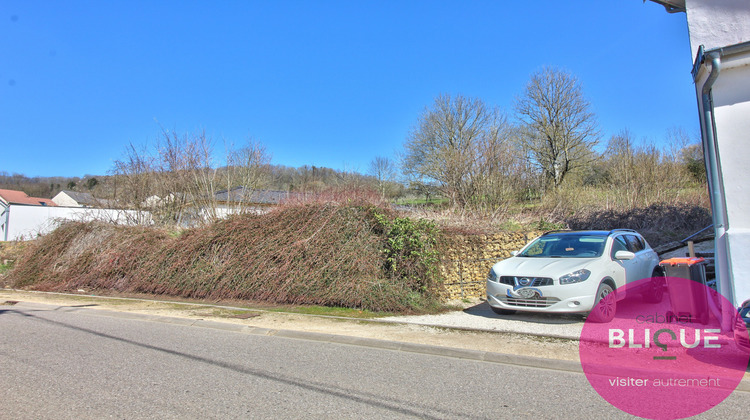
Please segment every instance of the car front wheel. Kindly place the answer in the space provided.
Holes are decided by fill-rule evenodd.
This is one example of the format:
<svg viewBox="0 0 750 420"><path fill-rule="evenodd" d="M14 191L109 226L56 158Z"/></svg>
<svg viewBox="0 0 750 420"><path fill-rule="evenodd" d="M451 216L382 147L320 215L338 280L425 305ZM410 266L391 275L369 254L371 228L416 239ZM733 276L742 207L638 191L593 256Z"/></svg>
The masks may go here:
<svg viewBox="0 0 750 420"><path fill-rule="evenodd" d="M587 319L593 321L593 322L604 323L610 322L614 318L616 310L616 301L613 288L607 284L603 283L599 286L596 295L596 303L589 315Z"/></svg>

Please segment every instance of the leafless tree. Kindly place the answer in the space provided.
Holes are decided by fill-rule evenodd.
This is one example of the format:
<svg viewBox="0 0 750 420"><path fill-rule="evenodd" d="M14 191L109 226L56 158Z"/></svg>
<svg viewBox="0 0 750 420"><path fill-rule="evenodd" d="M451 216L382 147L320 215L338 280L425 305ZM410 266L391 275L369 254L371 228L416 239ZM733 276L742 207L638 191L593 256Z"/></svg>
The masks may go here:
<svg viewBox="0 0 750 420"><path fill-rule="evenodd" d="M117 193L114 198L126 205L131 207L135 207L141 202L153 194L154 183L153 170L153 158L148 153L145 147L139 149L134 144L130 143L126 148L124 156L121 160L115 160L114 164L113 173L117 187Z"/></svg>
<svg viewBox="0 0 750 420"><path fill-rule="evenodd" d="M528 175L524 160L522 151L513 140L516 136L516 128L509 125L505 124L494 128L501 131L485 138L478 144L477 159L474 178L476 185L474 205L479 207L484 212L496 213L500 210L507 210L510 203L527 182Z"/></svg>
<svg viewBox="0 0 750 420"><path fill-rule="evenodd" d="M559 187L569 173L584 166L591 161L594 155L591 148L598 143L599 133L595 116L590 109L590 104L585 98L580 84L575 77L561 70L548 67L532 75L526 86L524 94L515 100L515 109L522 129L520 139L523 146L527 151L529 159L534 162L547 180L555 188Z"/></svg>
<svg viewBox="0 0 750 420"><path fill-rule="evenodd" d="M154 174L157 180L156 195L161 199L159 209L161 213L160 218L166 223L175 223L179 225L189 225L202 221L201 209L211 209L215 207L214 195L218 186L217 172L213 160L213 149L212 142L208 139L203 131L196 134L187 134L180 135L174 131L170 132L163 129L161 138L156 147Z"/></svg>
<svg viewBox="0 0 750 420"><path fill-rule="evenodd" d="M392 160L387 157L377 156L370 162L368 171L369 175L373 176L377 182L379 191L384 199L386 193L386 186L394 180L397 171L396 166Z"/></svg>
<svg viewBox="0 0 750 420"><path fill-rule="evenodd" d="M270 163L272 158L264 146L260 142L249 140L244 146L238 149L230 148L227 153L227 166L224 176L223 188L227 191L228 200L226 204L232 212L241 213L247 210L254 191L266 187L270 181L271 175Z"/></svg>
<svg viewBox="0 0 750 420"><path fill-rule="evenodd" d="M154 148L129 146L123 159L116 161L113 173L118 190L117 199L131 209L148 210L152 213L156 222L165 224L190 225L212 221L224 216L219 207L217 196L218 191L242 187L241 193L230 195L234 199L229 202L230 212L242 212L255 189L263 187L268 180L270 169L270 158L261 144L252 141L240 149L229 149L227 159L227 167L220 170L215 162L212 142L203 131L193 134L180 135L173 131L163 130L160 138Z"/></svg>
<svg viewBox="0 0 750 420"><path fill-rule="evenodd" d="M646 142L636 142L629 130L624 130L610 138L605 152L602 158L606 166L609 181L607 186L611 189L620 191L620 196L626 199L626 204L631 208L642 206L647 206L656 202L663 202L675 195L673 191L678 191L687 187L690 180L688 169L679 157L684 148L676 147L668 147L662 151L653 144Z"/></svg>
<svg viewBox="0 0 750 420"><path fill-rule="evenodd" d="M482 198L482 182L490 171L488 165L494 164L499 156L503 154L504 146L510 127L498 108L489 106L479 99L469 98L459 95L454 96L442 95L435 99L432 108L426 109L420 118L417 127L411 131L405 142L402 163L403 171L410 181L422 184L435 184L444 196L448 197L453 205L463 207L475 200Z"/></svg>
<svg viewBox="0 0 750 420"><path fill-rule="evenodd" d="M691 137L685 129L681 127L674 127L668 130L666 138L666 144L669 145L669 152L672 158L682 164L693 181L700 183L706 182L706 172L703 147L699 135L697 134Z"/></svg>

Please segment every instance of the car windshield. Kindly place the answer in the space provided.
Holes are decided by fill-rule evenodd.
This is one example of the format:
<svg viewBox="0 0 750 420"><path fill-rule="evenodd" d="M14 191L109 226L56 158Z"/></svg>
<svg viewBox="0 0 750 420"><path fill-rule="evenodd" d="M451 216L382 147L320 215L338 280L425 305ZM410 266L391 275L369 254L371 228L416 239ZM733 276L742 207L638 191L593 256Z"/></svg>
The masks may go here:
<svg viewBox="0 0 750 420"><path fill-rule="evenodd" d="M517 255L523 257L560 258L591 258L600 257L603 253L607 235L579 233L566 233L564 234L551 234L542 236L538 238L533 242L522 252Z"/></svg>

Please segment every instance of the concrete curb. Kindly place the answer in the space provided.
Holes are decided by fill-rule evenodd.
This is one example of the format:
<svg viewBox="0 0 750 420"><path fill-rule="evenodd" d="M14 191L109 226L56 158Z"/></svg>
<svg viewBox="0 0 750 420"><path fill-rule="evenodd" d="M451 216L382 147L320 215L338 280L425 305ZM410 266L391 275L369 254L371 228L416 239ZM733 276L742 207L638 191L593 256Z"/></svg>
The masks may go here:
<svg viewBox="0 0 750 420"><path fill-rule="evenodd" d="M484 328L465 327L452 325L414 322L393 319L381 318L357 318L329 315L308 314L293 312L288 313L251 308L230 306L206 303L198 303L123 297L116 297L56 292L45 292L29 290L5 289L0 289L0 291L5 290L13 292L76 297L84 297L93 299L118 300L161 303L166 304L174 304L199 307L210 307L220 309L250 311L264 313L285 314L306 317L342 320L353 322L360 322L396 325L410 325L459 331L510 334L578 341L578 335L569 335L550 333L541 333L529 331L520 331L504 328L496 328L492 329Z"/></svg>

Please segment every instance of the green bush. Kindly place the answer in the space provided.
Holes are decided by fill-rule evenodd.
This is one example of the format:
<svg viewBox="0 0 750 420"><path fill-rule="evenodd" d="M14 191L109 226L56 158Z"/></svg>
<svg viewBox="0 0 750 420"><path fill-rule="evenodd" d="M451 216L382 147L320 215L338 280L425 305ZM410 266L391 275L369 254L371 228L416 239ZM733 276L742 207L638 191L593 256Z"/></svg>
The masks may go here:
<svg viewBox="0 0 750 420"><path fill-rule="evenodd" d="M391 277L405 282L410 288L423 294L438 291L440 283L439 274L439 254L437 248L439 230L433 222L421 219L416 220L405 217L390 217L377 211L373 211L373 215L377 223L378 230L385 238L383 253L384 271Z"/></svg>

